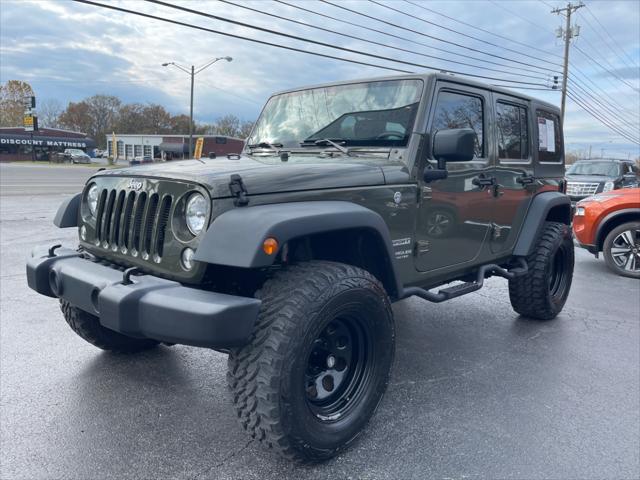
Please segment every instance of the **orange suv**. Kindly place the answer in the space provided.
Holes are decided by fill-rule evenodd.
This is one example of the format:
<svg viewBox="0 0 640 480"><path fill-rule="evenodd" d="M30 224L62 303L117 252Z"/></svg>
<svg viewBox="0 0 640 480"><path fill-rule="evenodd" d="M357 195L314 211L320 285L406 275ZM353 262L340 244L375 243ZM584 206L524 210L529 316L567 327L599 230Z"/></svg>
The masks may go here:
<svg viewBox="0 0 640 480"><path fill-rule="evenodd" d="M617 274L634 278L640 278L640 188L627 188L589 197L577 203L573 223L574 234L581 247L585 248L596 256L602 251L608 267Z"/></svg>

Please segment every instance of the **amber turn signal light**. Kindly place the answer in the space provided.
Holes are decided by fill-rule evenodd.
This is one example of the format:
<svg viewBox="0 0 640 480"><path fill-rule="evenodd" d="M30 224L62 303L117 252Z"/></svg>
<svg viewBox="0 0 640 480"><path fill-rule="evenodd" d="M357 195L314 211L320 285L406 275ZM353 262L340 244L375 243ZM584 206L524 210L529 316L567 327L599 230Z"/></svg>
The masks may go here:
<svg viewBox="0 0 640 480"><path fill-rule="evenodd" d="M268 237L270 238L265 239L262 247L265 254L269 255L273 255L277 251L278 247L278 243L276 239L271 237Z"/></svg>

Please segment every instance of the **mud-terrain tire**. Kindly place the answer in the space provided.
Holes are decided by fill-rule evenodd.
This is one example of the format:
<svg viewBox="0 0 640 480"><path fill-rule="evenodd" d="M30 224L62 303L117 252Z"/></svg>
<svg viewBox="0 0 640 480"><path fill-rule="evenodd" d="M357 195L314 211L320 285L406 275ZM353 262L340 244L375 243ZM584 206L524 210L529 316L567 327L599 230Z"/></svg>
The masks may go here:
<svg viewBox="0 0 640 480"><path fill-rule="evenodd" d="M160 344L157 341L148 339L140 339L126 336L102 326L99 321L98 317L90 314L61 299L60 303L63 314L66 321L74 332L86 341L100 349L120 353L134 353L153 348Z"/></svg>
<svg viewBox="0 0 640 480"><path fill-rule="evenodd" d="M302 462L318 462L336 455L355 440L376 410L386 389L394 354L395 333L393 316L389 299L381 283L367 271L348 265L324 261L312 261L287 268L265 283L257 296L262 300L261 310L248 345L230 351L227 376L239 422L251 436L286 458Z"/></svg>
<svg viewBox="0 0 640 480"><path fill-rule="evenodd" d="M603 244L603 255L606 263L610 270L619 275L634 278L640 278L640 222L635 221L623 224L615 228L607 235ZM613 249L616 249L616 258L614 258Z"/></svg>
<svg viewBox="0 0 640 480"><path fill-rule="evenodd" d="M514 310L522 316L539 320L550 320L556 317L564 306L570 290L574 267L574 248L569 226L555 222L545 222L542 232L538 239L533 253L527 257L528 273L514 278L509 281L509 292L511 304Z"/></svg>

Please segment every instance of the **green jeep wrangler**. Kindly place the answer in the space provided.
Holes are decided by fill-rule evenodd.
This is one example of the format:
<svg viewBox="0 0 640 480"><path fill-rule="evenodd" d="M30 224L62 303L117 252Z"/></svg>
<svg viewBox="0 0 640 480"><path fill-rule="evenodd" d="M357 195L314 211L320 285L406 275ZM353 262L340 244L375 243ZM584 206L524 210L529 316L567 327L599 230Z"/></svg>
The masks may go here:
<svg viewBox="0 0 640 480"><path fill-rule="evenodd" d="M443 74L423 74L330 84L278 93L268 100L241 155L101 171L90 178L82 191L62 204L53 222L60 228L77 227L80 245L73 250L56 245L35 251L27 263L28 285L42 295L59 298L66 321L79 336L99 348L119 352L137 352L165 343L205 347L228 353L228 381L239 422L257 440L288 458L315 462L335 455L353 442L377 408L387 386L394 355L395 330L391 303L413 296L437 303L479 290L490 275L507 278L512 308L523 317L550 321L563 309L571 284L575 257L570 231L571 204L565 193L562 128L557 107L516 93Z"/></svg>

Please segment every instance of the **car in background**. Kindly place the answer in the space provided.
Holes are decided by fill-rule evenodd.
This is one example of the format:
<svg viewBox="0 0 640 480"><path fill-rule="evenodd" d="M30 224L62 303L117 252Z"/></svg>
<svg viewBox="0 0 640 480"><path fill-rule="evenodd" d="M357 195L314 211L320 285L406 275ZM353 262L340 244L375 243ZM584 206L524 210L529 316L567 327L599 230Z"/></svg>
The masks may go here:
<svg viewBox="0 0 640 480"><path fill-rule="evenodd" d="M75 164L91 164L91 157L81 149L66 148L64 154L65 160Z"/></svg>
<svg viewBox="0 0 640 480"><path fill-rule="evenodd" d="M597 257L602 251L607 266L617 274L634 278L640 278L640 188L629 188L609 192L587 198L577 203L573 220L573 229L574 235L580 246L586 249Z"/></svg>
<svg viewBox="0 0 640 480"><path fill-rule="evenodd" d="M623 188L631 188L640 186L639 170L632 160L604 159L594 159L590 160L581 160L568 167L564 178L567 183L566 193L571 199L573 205L583 199L593 195Z"/></svg>
<svg viewBox="0 0 640 480"><path fill-rule="evenodd" d="M137 156L130 160L130 165L138 165L142 164L153 163L153 159L152 156L148 155L143 155L145 156Z"/></svg>

